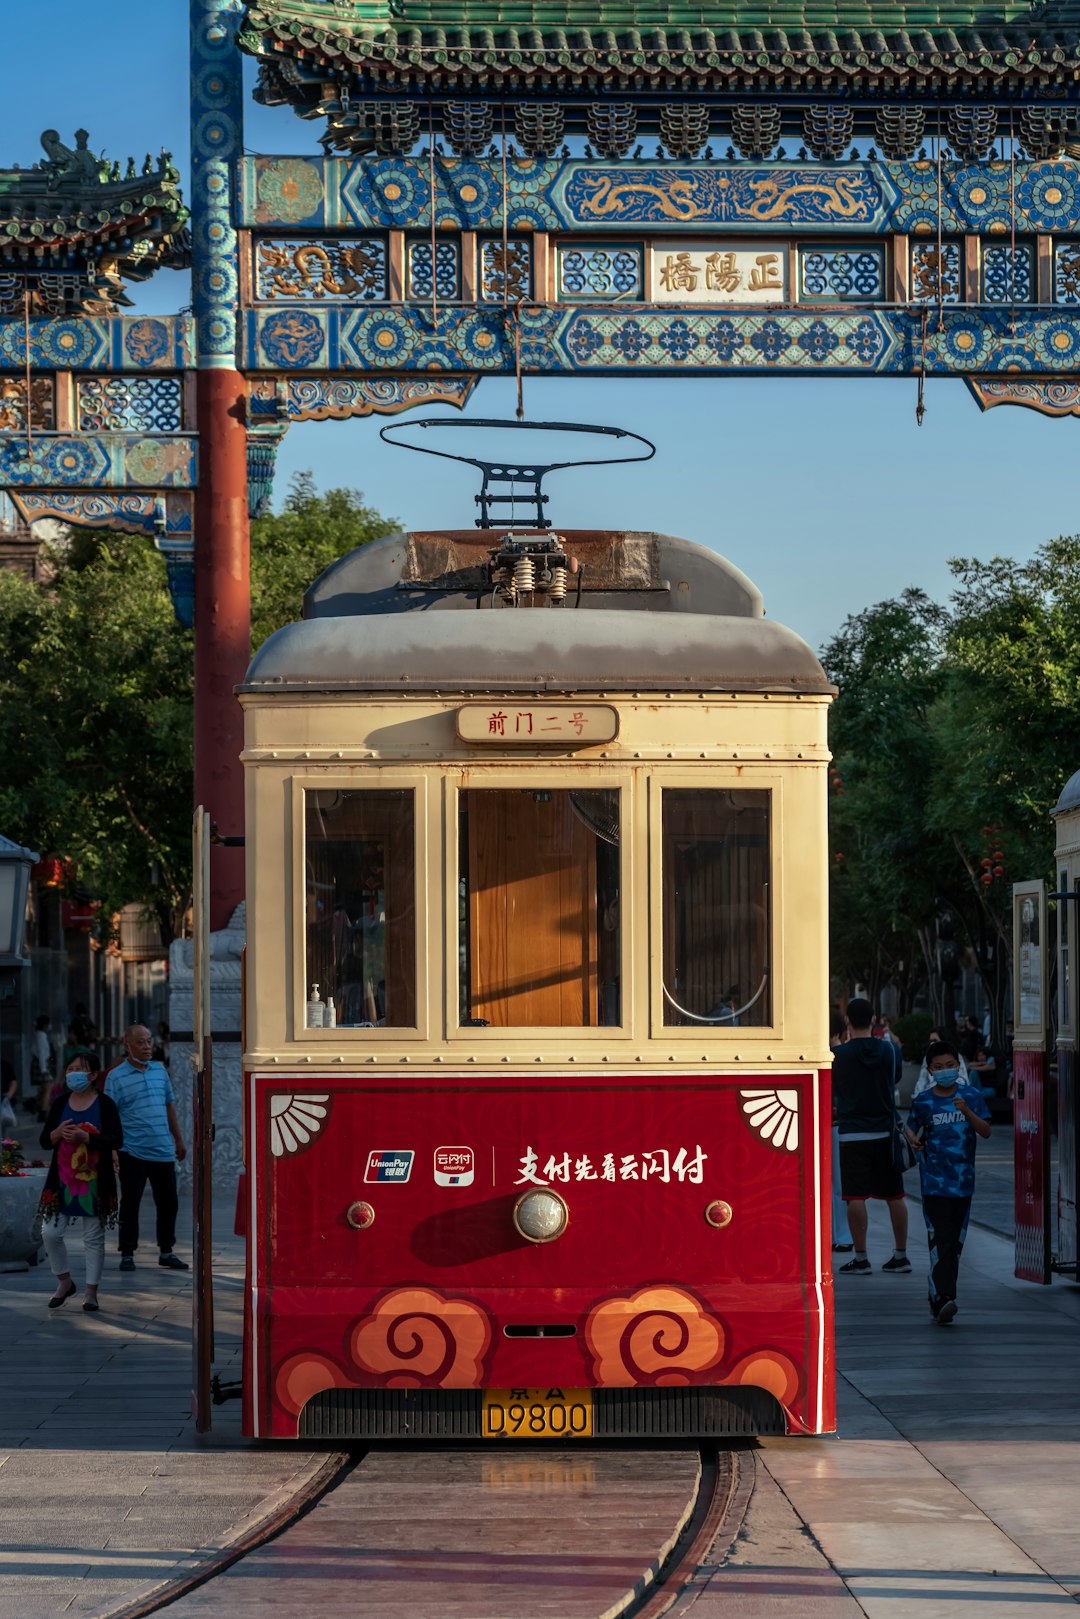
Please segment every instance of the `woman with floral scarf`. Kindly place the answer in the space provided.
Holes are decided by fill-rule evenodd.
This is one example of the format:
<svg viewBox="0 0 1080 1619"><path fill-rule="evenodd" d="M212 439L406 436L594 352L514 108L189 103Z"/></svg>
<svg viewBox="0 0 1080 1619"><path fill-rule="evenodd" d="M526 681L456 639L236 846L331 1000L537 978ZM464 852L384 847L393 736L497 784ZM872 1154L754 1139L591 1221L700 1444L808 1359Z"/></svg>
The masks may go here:
<svg viewBox="0 0 1080 1619"><path fill-rule="evenodd" d="M40 1138L42 1147L52 1147L53 1154L40 1204L43 1242L58 1285L48 1304L56 1310L78 1291L69 1270L66 1237L81 1226L85 1253L86 1273L84 1312L98 1312L97 1292L104 1265L105 1227L116 1223L118 1200L114 1158L124 1141L116 1103L95 1088L87 1056L75 1055L67 1067L64 1092L53 1102Z"/></svg>

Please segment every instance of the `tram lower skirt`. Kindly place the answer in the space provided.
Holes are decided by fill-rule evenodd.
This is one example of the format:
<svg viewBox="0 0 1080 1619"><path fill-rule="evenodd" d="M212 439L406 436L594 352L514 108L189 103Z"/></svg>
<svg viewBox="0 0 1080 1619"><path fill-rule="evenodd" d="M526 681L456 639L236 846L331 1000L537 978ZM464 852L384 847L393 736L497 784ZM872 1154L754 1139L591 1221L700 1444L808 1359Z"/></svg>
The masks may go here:
<svg viewBox="0 0 1080 1619"><path fill-rule="evenodd" d="M723 1437L784 1434L785 1424L781 1405L766 1391L751 1387L725 1388L643 1388L595 1390L592 1436L599 1438ZM408 1390L332 1389L315 1394L300 1413L299 1436L303 1438L481 1439L481 1390Z"/></svg>

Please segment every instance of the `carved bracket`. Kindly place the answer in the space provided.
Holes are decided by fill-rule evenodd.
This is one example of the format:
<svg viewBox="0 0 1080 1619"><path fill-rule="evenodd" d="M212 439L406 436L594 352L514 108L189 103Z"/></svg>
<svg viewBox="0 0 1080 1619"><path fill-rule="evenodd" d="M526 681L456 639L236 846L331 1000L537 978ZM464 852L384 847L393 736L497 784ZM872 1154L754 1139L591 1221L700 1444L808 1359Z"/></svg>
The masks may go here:
<svg viewBox="0 0 1080 1619"><path fill-rule="evenodd" d="M8 490L14 505L27 524L46 518L70 524L147 535L165 557L168 586L176 619L183 627L192 627L194 612L193 496L189 491L130 493Z"/></svg>
<svg viewBox="0 0 1080 1619"><path fill-rule="evenodd" d="M1050 379L1028 380L989 380L981 378L966 378L968 387L983 412L1001 404L1028 408L1050 417L1080 417L1080 382Z"/></svg>
<svg viewBox="0 0 1080 1619"><path fill-rule="evenodd" d="M477 376L341 378L289 377L262 377L251 382L250 417L252 424L277 421L293 422L396 414L413 408L445 403L462 409L479 381Z"/></svg>

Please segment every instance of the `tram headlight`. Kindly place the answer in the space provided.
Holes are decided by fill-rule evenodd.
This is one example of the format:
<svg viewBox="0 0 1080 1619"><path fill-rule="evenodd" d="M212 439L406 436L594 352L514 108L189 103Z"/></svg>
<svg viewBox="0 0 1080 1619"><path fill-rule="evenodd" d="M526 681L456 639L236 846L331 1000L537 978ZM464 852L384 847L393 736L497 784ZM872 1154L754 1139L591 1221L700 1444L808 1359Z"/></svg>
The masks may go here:
<svg viewBox="0 0 1080 1619"><path fill-rule="evenodd" d="M733 1212L730 1204L723 1200L714 1200L707 1205L704 1212L705 1221L711 1226L717 1229L722 1229L728 1225L732 1219Z"/></svg>
<svg viewBox="0 0 1080 1619"><path fill-rule="evenodd" d="M535 1189L523 1193L516 1201L513 1212L513 1223L519 1234L529 1242L541 1244L555 1240L565 1231L569 1220L568 1206L560 1194L549 1189Z"/></svg>
<svg viewBox="0 0 1080 1619"><path fill-rule="evenodd" d="M367 1230L375 1221L375 1211L367 1201L356 1201L350 1205L346 1213L347 1222L354 1230Z"/></svg>

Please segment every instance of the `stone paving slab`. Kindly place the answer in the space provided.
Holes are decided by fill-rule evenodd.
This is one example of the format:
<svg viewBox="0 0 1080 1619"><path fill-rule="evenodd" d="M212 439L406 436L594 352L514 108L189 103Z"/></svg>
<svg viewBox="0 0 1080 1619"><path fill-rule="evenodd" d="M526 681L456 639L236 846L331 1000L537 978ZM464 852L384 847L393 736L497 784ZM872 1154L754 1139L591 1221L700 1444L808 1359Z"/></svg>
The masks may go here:
<svg viewBox="0 0 1080 1619"><path fill-rule="evenodd" d="M987 1230L971 1230L961 1265L959 1316L946 1330L933 1323L926 1306L925 1237L915 1208L909 1245L915 1275L836 1279L839 1439L762 1442L761 1460L868 1619L1031 1619L1072 1606L1080 1590L1080 1459L1074 1442L1080 1427L1080 1382L1076 1370L1080 1315L1080 1289L1063 1281L1042 1289L1012 1277L1012 1242ZM885 1215L873 1207L869 1251L878 1264L890 1252Z"/></svg>
<svg viewBox="0 0 1080 1619"><path fill-rule="evenodd" d="M862 1609L806 1530L806 1526L757 1456L744 1452L743 1467L753 1469L753 1490L743 1521L728 1552L711 1553L691 1578L665 1619L681 1619L692 1612L692 1619L862 1619ZM723 1544L731 1531L725 1526L718 1537Z"/></svg>
<svg viewBox="0 0 1080 1619"><path fill-rule="evenodd" d="M501 1452L371 1451L333 1492L283 1535L170 1607L170 1619L200 1619L207 1614L242 1619L279 1613L361 1614L370 1619L598 1619L645 1577L651 1560L673 1541L693 1504L700 1470L694 1448L654 1450L655 1469L643 1490L640 1451L587 1449Z"/></svg>
<svg viewBox="0 0 1080 1619"><path fill-rule="evenodd" d="M190 1410L191 1276L148 1264L121 1276L116 1252L108 1251L97 1316L71 1307L81 1303L81 1255L74 1256L80 1295L55 1312L46 1308L55 1281L45 1266L0 1276L0 1619L51 1619L63 1613L98 1619L205 1560L208 1552L236 1538L294 1493L328 1459L325 1451L256 1444L241 1438L239 1401L215 1409L213 1435L196 1436ZM239 1376L243 1246L231 1233L232 1203L216 1210L215 1243L217 1367L225 1377Z"/></svg>
<svg viewBox="0 0 1080 1619"><path fill-rule="evenodd" d="M925 1304L925 1239L916 1205L912 1208L911 1277L836 1278L841 1438L762 1442L758 1481L737 1541L703 1569L686 1594L698 1619L1031 1619L1075 1605L1080 1592L1080 1386L1076 1370L1080 1289L1060 1279L1044 1290L1013 1279L1011 1242L973 1227L961 1269L961 1315L947 1331L932 1323ZM215 1433L198 1439L188 1412L190 1279L147 1264L121 1278L109 1253L100 1316L44 1308L53 1280L44 1269L0 1277L0 1619L103 1618L235 1537L324 1463L327 1453L243 1441L237 1401L215 1410ZM371 1453L343 1490L328 1497L294 1531L170 1607L170 1619L306 1613L475 1619L596 1619L656 1553L691 1491L682 1475L689 1454L669 1448L646 1479L627 1450L618 1506L600 1489L592 1452L466 1451L445 1454L442 1480L432 1482L416 1452ZM231 1206L218 1212L218 1369L237 1376L243 1249L230 1235ZM885 1221L873 1213L871 1256L878 1266L889 1251Z"/></svg>

